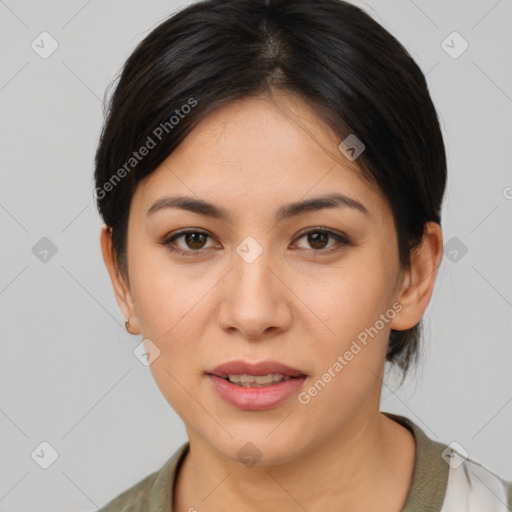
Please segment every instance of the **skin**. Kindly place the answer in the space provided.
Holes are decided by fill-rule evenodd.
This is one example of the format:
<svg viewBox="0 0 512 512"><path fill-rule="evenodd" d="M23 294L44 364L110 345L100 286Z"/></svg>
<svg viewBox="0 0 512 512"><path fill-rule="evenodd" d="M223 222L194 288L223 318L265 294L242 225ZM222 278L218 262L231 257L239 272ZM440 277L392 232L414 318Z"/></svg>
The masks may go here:
<svg viewBox="0 0 512 512"><path fill-rule="evenodd" d="M427 224L423 243L412 255L411 269L403 269L399 263L396 230L389 204L380 191L361 178L356 166L338 151L339 139L322 123L308 105L291 93L276 93L271 97L248 98L228 105L208 115L158 169L138 185L132 200L129 218L127 251L128 275L118 269L107 227L101 233L102 252L121 311L130 323L130 331L152 341L161 351L149 368L164 397L185 423L191 448L179 472L173 500L176 512L195 508L201 511L234 510L334 510L398 512L404 505L412 479L416 448L411 432L378 412L389 329L405 330L417 324L429 303L442 253L442 229L435 223ZM403 309L305 406L294 396L270 411L242 411L222 401L204 373L225 361L240 359L253 362L274 359L308 374L302 391L318 380L363 330L371 325L398 301ZM275 211L285 203L338 192L363 203L369 214L347 207L323 209L276 222ZM228 210L233 220L221 220L176 208L166 208L147 216L148 209L158 200L174 194L204 199ZM162 241L183 228L197 228L210 236L193 239L182 237L173 242L190 255L175 254ZM235 250L248 235L254 238L264 251L253 263L247 263ZM238 460L237 453L246 442L252 442L262 454L256 466L248 467ZM344 245L333 238L308 239L304 233L320 227L346 236L350 242ZM202 255L192 254L203 247Z"/></svg>

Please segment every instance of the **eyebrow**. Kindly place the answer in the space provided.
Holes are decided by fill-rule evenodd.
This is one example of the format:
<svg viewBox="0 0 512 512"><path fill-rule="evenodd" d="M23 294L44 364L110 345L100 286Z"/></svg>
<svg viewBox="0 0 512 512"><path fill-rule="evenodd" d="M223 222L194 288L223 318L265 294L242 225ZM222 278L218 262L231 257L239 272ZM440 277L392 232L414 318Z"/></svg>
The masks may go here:
<svg viewBox="0 0 512 512"><path fill-rule="evenodd" d="M366 215L370 215L368 210L361 202L342 194L331 194L324 196L318 197L287 204L279 208L276 213L276 219L279 221L293 217L308 212L315 211L327 208L335 208L346 207L354 209ZM149 216L164 209L171 208L177 208L189 211L198 214L215 218L221 220L230 221L231 217L230 213L224 209L206 201L186 196L174 196L172 197L164 197L155 202L148 210L146 215Z"/></svg>

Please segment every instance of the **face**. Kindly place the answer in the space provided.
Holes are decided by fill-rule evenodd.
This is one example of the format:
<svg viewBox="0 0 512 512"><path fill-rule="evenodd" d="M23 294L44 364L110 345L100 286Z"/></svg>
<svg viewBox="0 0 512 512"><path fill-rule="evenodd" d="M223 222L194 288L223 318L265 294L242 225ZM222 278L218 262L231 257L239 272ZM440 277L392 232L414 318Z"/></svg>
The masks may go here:
<svg viewBox="0 0 512 512"><path fill-rule="evenodd" d="M250 98L225 106L206 117L156 171L139 184L132 200L129 218L127 253L131 307L130 323L140 330L150 353L159 354L149 367L162 393L186 425L190 440L195 439L236 461L240 449L250 441L261 453L261 463L274 464L300 457L339 436L358 431L375 419L378 410L382 375L389 333L401 306L396 303L403 280L398 258L397 237L390 207L382 194L362 178L353 164L337 149L340 142L300 99L289 94L273 98ZM221 373L252 374L288 374L285 381L256 388L228 382ZM168 199L181 196L213 205L199 209L181 207ZM339 195L338 203L315 209L309 200ZM235 361L250 365L219 369L220 365ZM290 204L306 201L309 207L287 208ZM271 366L270 361L287 367Z"/></svg>

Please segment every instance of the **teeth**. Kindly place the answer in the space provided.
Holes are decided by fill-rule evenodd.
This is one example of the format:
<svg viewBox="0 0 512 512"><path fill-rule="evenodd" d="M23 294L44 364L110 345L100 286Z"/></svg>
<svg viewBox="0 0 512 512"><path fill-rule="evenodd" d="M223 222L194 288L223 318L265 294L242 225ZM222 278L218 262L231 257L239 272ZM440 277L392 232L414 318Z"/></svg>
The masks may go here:
<svg viewBox="0 0 512 512"><path fill-rule="evenodd" d="M230 374L227 378L231 383L239 385L245 387L257 387L274 384L284 381L289 380L291 377L278 374L270 374L263 376L256 376L244 374L242 375Z"/></svg>
<svg viewBox="0 0 512 512"><path fill-rule="evenodd" d="M258 384L268 384L278 379L275 379L275 375L271 374L264 376L255 376L254 378L254 382ZM279 381L281 380L280 378Z"/></svg>

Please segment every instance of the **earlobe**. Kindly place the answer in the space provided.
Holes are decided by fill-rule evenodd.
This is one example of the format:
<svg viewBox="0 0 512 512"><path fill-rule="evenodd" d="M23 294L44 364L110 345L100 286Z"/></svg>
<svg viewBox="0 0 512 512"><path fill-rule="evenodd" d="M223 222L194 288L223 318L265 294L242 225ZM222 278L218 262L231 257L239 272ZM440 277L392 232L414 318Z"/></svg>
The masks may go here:
<svg viewBox="0 0 512 512"><path fill-rule="evenodd" d="M129 322L129 332L132 334L140 334L140 329L133 302L130 289L126 282L125 277L119 268L112 242L111 230L108 226L104 225L101 230L100 241L103 259L111 280L117 302L125 319L125 322Z"/></svg>
<svg viewBox="0 0 512 512"><path fill-rule="evenodd" d="M441 262L443 251L442 231L440 225L434 222L430 222L425 225L425 229L421 245L411 253L411 267L406 271L398 297L398 301L402 306L400 313L396 315L391 324L391 328L395 330L404 330L412 328L419 323L430 301L434 287L437 272Z"/></svg>

